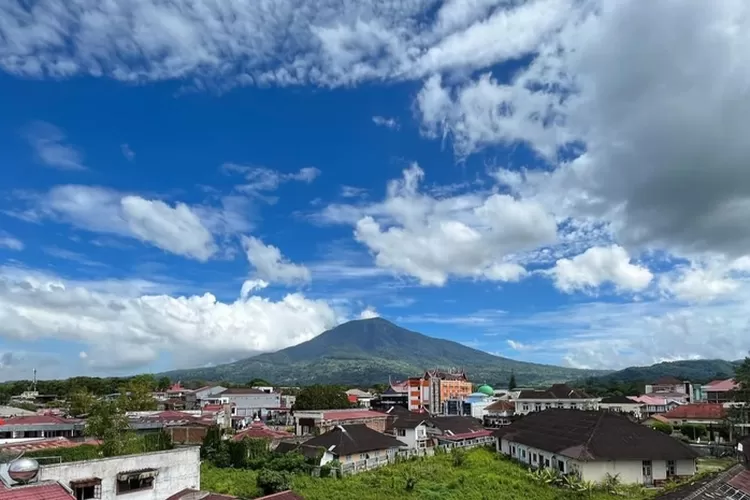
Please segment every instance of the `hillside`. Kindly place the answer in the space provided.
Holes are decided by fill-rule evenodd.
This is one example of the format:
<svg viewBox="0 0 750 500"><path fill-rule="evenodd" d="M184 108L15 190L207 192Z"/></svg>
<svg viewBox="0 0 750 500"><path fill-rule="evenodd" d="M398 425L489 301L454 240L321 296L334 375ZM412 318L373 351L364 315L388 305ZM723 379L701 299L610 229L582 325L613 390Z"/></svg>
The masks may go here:
<svg viewBox="0 0 750 500"><path fill-rule="evenodd" d="M717 359L710 360L686 360L670 362L663 362L648 366L630 367L594 378L586 382L600 384L641 382L648 383L664 376L672 376L682 380L687 380L699 383L705 383L714 379L725 379L734 376L734 371L741 361L729 361Z"/></svg>
<svg viewBox="0 0 750 500"><path fill-rule="evenodd" d="M228 364L213 367L173 371L163 374L173 379L245 382L257 377L282 385L301 385L314 383L359 385L366 386L378 383L387 383L389 376L397 379L418 375L431 368L463 368L473 382L505 386L512 370L519 385L544 384L602 374L602 371L589 371L523 362L496 356L451 341L434 338L399 327L381 318L350 321L333 328L306 342L272 353L267 353Z"/></svg>

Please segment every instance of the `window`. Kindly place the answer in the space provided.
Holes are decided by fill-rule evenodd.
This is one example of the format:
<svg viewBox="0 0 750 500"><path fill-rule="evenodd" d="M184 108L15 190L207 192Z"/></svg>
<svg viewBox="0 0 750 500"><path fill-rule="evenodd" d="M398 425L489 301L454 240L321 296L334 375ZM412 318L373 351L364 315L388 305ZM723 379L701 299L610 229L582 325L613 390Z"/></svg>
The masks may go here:
<svg viewBox="0 0 750 500"><path fill-rule="evenodd" d="M575 403L570 403L570 408L573 409L577 409L577 404Z"/></svg>
<svg viewBox="0 0 750 500"><path fill-rule="evenodd" d="M676 475L676 467L675 462L674 460L670 460L668 461L667 462L667 468L666 472L667 478L671 477L675 475Z"/></svg>
<svg viewBox="0 0 750 500"><path fill-rule="evenodd" d="M529 411L529 404L525 403L523 405L523 411Z"/></svg>
<svg viewBox="0 0 750 500"><path fill-rule="evenodd" d="M514 457L516 454L516 448L517 447L513 446L511 448L511 453Z"/></svg>
<svg viewBox="0 0 750 500"><path fill-rule="evenodd" d="M565 462L563 461L558 461L558 469L561 471L559 472L565 473Z"/></svg>
<svg viewBox="0 0 750 500"><path fill-rule="evenodd" d="M526 458L526 451L527 450L523 449L522 448L521 453L522 458Z"/></svg>
<svg viewBox="0 0 750 500"><path fill-rule="evenodd" d="M397 431L397 435L400 436L406 436L406 430L404 429L398 429Z"/></svg>
<svg viewBox="0 0 750 500"><path fill-rule="evenodd" d="M551 403L546 403L545 405L545 409L550 409L552 407Z"/></svg>
<svg viewBox="0 0 750 500"><path fill-rule="evenodd" d="M117 475L116 479L117 483L117 495L137 491L152 489L154 485L154 481L158 472L156 469L145 469L145 470L121 473Z"/></svg>
<svg viewBox="0 0 750 500"><path fill-rule="evenodd" d="M535 403L534 408L535 406L535 411L539 412L540 410L541 412L541 403Z"/></svg>
<svg viewBox="0 0 750 500"><path fill-rule="evenodd" d="M92 478L83 480L73 481L70 482L70 488L73 492L76 500L101 499L101 479L97 478Z"/></svg>
<svg viewBox="0 0 750 500"><path fill-rule="evenodd" d="M545 457L544 463L545 467L550 467L550 460L546 458Z"/></svg>
<svg viewBox="0 0 750 500"><path fill-rule="evenodd" d="M561 409L564 408L564 403L562 402L558 402L557 404L557 408Z"/></svg>
<svg viewBox="0 0 750 500"><path fill-rule="evenodd" d="M533 462L537 462L537 455L538 454L534 453L532 455L532 460Z"/></svg>

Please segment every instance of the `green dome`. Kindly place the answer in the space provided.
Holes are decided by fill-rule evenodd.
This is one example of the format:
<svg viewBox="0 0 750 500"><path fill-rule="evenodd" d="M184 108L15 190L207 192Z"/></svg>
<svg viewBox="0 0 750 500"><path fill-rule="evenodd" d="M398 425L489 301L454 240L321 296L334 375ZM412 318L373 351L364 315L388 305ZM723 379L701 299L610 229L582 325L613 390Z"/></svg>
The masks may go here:
<svg viewBox="0 0 750 500"><path fill-rule="evenodd" d="M494 389L488 385L481 385L477 390L477 392L479 392L489 396L493 396L494 394Z"/></svg>

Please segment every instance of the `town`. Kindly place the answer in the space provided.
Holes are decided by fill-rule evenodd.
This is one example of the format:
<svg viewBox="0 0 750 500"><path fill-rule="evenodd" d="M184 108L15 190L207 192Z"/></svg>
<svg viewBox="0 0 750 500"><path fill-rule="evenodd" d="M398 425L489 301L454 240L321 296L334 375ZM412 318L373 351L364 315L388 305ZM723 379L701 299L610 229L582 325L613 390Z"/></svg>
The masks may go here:
<svg viewBox="0 0 750 500"><path fill-rule="evenodd" d="M278 387L259 379L244 386L185 383L146 375L132 377L116 392L98 395L84 388L66 395L41 393L35 378L27 390L10 396L0 412L0 500L113 499L127 493L131 499L178 500L371 498L353 481L386 471L429 464L469 470L481 462L502 490L504 478L522 477L528 491L555 498L611 498L624 495L630 498L745 498L750 495L750 387L744 377L750 364L747 358L734 379L715 380L702 384L665 376L644 385L642 394L598 396L560 382L547 387L516 387L513 378L504 389L474 383L463 370L428 369L420 375L370 388L345 388L336 386ZM396 488L411 492L437 487L441 477L428 478L408 473ZM383 498L392 492L372 491L372 498ZM499 492L491 498L519 498Z"/></svg>

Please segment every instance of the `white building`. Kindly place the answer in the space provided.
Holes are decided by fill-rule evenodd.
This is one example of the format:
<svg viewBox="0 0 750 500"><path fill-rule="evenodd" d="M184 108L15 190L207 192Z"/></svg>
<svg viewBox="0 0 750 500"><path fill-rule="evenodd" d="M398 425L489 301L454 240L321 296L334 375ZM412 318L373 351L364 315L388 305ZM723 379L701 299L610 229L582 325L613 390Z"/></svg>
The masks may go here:
<svg viewBox="0 0 750 500"><path fill-rule="evenodd" d="M184 489L200 487L200 447L186 447L164 451L75 462L71 462L42 466L38 477L40 481L57 481L71 489L79 500L94 499L115 500L125 493L128 500L163 500Z"/></svg>
<svg viewBox="0 0 750 500"><path fill-rule="evenodd" d="M637 419L641 419L646 408L646 404L634 400L625 396L611 396L603 398L599 401L599 409L634 415L633 416Z"/></svg>
<svg viewBox="0 0 750 500"><path fill-rule="evenodd" d="M428 448L431 440L427 432L427 416L407 415L405 416L400 416L394 420L387 429L386 432L392 435L402 442L407 445L410 450L422 450Z"/></svg>
<svg viewBox="0 0 750 500"><path fill-rule="evenodd" d="M537 412L550 409L565 409L594 410L598 408L598 400L582 391L571 388L565 384L554 384L549 389L539 390L521 390L516 399L515 413L518 415L524 415L533 412Z"/></svg>
<svg viewBox="0 0 750 500"><path fill-rule="evenodd" d="M696 472L697 452L685 444L663 433L633 422L626 417L615 412L599 411L576 411L552 409L527 415L508 426L495 431L498 451L533 467L555 469L564 474L575 474L585 481L600 482L606 480L607 474L618 477L624 484L656 485L671 478L683 478L693 476Z"/></svg>

